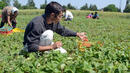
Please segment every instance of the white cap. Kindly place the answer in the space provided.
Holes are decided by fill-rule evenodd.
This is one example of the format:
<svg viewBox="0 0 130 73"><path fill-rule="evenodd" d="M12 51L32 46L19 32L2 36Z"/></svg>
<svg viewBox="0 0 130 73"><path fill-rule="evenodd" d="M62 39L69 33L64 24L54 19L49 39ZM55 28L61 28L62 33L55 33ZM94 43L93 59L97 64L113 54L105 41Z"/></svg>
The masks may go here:
<svg viewBox="0 0 130 73"><path fill-rule="evenodd" d="M15 7L13 7L12 12L13 15L15 11L17 11L19 10Z"/></svg>

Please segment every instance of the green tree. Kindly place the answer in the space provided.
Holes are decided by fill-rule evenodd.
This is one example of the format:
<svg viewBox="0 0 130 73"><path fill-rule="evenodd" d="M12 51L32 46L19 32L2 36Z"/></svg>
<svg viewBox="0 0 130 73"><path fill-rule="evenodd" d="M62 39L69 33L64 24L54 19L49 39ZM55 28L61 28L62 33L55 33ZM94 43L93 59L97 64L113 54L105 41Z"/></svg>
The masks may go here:
<svg viewBox="0 0 130 73"><path fill-rule="evenodd" d="M85 5L80 8L80 10L88 10L88 4L86 3Z"/></svg>
<svg viewBox="0 0 130 73"><path fill-rule="evenodd" d="M130 14L130 4L128 4L124 10L124 12L129 12Z"/></svg>
<svg viewBox="0 0 130 73"><path fill-rule="evenodd" d="M97 6L95 5L90 5L89 10L96 11L97 10Z"/></svg>
<svg viewBox="0 0 130 73"><path fill-rule="evenodd" d="M126 1L126 5L124 11L125 12L130 12L130 0L128 0Z"/></svg>
<svg viewBox="0 0 130 73"><path fill-rule="evenodd" d="M105 6L103 10L106 11L114 12L118 12L120 10L113 4L108 5L106 8Z"/></svg>
<svg viewBox="0 0 130 73"><path fill-rule="evenodd" d="M63 5L62 7L65 9L67 9L67 6Z"/></svg>
<svg viewBox="0 0 130 73"><path fill-rule="evenodd" d="M70 9L75 10L76 8L69 3L67 6L67 9Z"/></svg>
<svg viewBox="0 0 130 73"><path fill-rule="evenodd" d="M45 8L47 4L47 0L45 0L45 4L40 5L40 9L45 9Z"/></svg>
<svg viewBox="0 0 130 73"><path fill-rule="evenodd" d="M6 4L6 6L9 6L10 4L10 0L0 0Z"/></svg>
<svg viewBox="0 0 130 73"><path fill-rule="evenodd" d="M20 8L24 9L36 9L35 4L33 0L28 0L28 3Z"/></svg>
<svg viewBox="0 0 130 73"><path fill-rule="evenodd" d="M126 3L127 6L130 2L130 0L127 0Z"/></svg>
<svg viewBox="0 0 130 73"><path fill-rule="evenodd" d="M21 4L17 1L19 0L14 0L13 6L17 7L19 10L21 8Z"/></svg>
<svg viewBox="0 0 130 73"><path fill-rule="evenodd" d="M6 5L7 4L2 1L0 1L0 9L3 9Z"/></svg>
<svg viewBox="0 0 130 73"><path fill-rule="evenodd" d="M28 0L28 1L27 5L33 7L35 7L35 4L33 0Z"/></svg>
<svg viewBox="0 0 130 73"><path fill-rule="evenodd" d="M20 8L23 9L30 9L29 6L25 5L24 5Z"/></svg>
<svg viewBox="0 0 130 73"><path fill-rule="evenodd" d="M35 4L33 0L28 0L27 7L29 9L36 9Z"/></svg>
<svg viewBox="0 0 130 73"><path fill-rule="evenodd" d="M42 4L41 6L40 4L40 9L45 9L46 5L47 4Z"/></svg>
<svg viewBox="0 0 130 73"><path fill-rule="evenodd" d="M125 9L127 6L130 2L130 0L126 0L126 4Z"/></svg>

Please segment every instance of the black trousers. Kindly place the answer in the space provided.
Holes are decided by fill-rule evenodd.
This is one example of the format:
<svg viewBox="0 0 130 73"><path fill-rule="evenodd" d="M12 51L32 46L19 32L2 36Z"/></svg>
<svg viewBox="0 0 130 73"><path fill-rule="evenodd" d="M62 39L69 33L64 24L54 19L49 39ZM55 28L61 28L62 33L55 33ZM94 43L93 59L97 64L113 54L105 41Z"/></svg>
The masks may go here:
<svg viewBox="0 0 130 73"><path fill-rule="evenodd" d="M16 21L12 21L13 30L15 27L16 29ZM1 20L0 28L2 28L4 26L5 22L2 22Z"/></svg>

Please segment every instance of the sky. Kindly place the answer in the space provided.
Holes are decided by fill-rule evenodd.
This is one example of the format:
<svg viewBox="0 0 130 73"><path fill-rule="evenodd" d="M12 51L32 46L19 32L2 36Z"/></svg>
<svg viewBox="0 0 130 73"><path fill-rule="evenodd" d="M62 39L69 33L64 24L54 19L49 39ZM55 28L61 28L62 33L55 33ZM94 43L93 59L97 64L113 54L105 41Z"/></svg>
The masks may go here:
<svg viewBox="0 0 130 73"><path fill-rule="evenodd" d="M68 5L66 4L71 3L71 5L72 5L79 9L79 8L87 3L89 7L90 4L95 4L98 8L99 9L103 8L110 4L115 4L116 6L116 7L120 8L120 4L121 6L122 11L124 9L126 4L126 0L47 0L47 4L48 3L52 1L55 1L61 4L62 5ZM37 8L40 8L40 5L45 3L45 0L34 0L35 3ZM25 5L26 4L28 0L17 0L23 5Z"/></svg>

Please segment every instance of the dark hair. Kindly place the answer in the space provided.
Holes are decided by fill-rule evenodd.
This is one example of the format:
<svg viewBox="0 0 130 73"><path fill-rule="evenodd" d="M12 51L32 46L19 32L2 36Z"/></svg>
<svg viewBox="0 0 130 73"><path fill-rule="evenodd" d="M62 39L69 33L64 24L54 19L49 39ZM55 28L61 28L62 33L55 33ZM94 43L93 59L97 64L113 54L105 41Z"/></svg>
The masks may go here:
<svg viewBox="0 0 130 73"><path fill-rule="evenodd" d="M61 11L64 11L64 9L59 3L55 2L51 2L46 6L45 10L45 14L48 18L52 12L53 13L57 16L59 15Z"/></svg>

